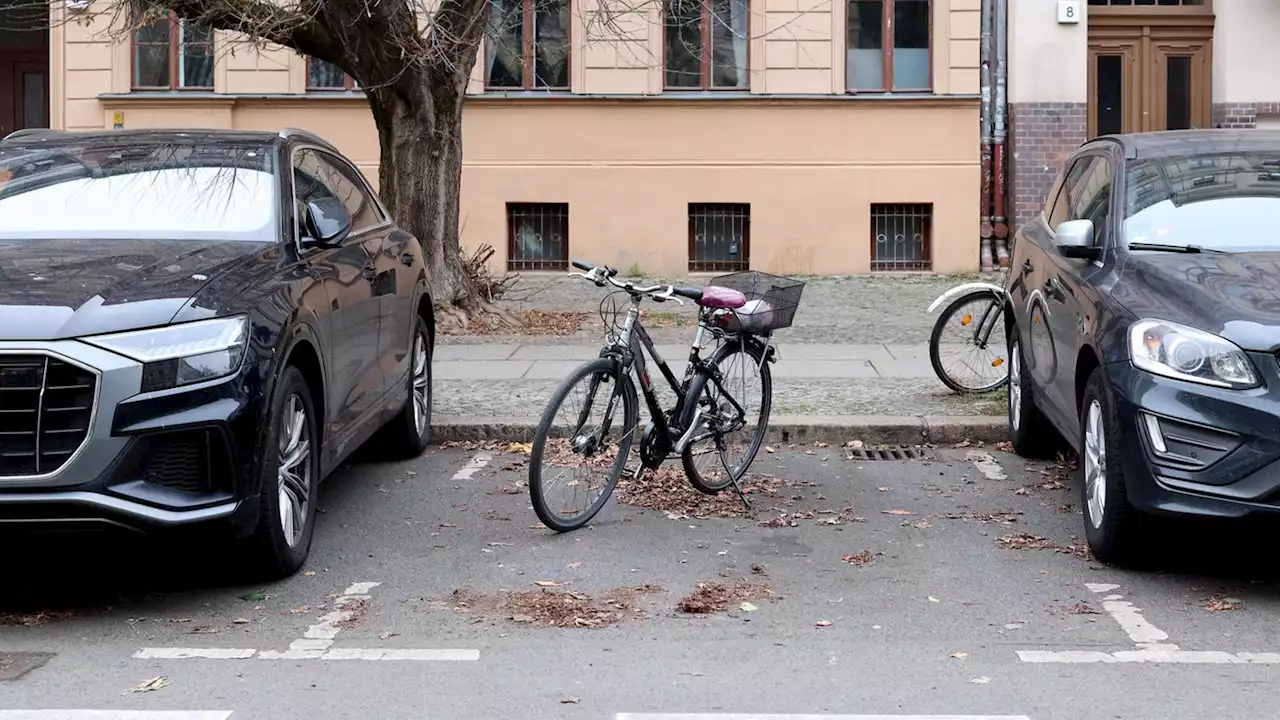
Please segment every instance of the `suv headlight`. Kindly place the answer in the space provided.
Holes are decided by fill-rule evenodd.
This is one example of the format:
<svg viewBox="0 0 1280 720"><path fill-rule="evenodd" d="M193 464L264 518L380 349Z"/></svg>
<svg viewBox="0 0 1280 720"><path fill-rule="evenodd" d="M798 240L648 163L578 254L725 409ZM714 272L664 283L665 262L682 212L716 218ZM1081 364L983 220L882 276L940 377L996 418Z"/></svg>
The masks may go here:
<svg viewBox="0 0 1280 720"><path fill-rule="evenodd" d="M237 371L245 354L248 335L248 319L245 315L186 323L144 330L81 338L85 342L144 363L141 392L151 392L224 377Z"/></svg>
<svg viewBox="0 0 1280 720"><path fill-rule="evenodd" d="M1234 389L1247 389L1259 386L1260 381L1252 363L1243 350L1233 343L1216 335L1171 322L1147 319L1134 323L1129 329L1129 344L1132 361L1135 366L1149 372L1190 382Z"/></svg>

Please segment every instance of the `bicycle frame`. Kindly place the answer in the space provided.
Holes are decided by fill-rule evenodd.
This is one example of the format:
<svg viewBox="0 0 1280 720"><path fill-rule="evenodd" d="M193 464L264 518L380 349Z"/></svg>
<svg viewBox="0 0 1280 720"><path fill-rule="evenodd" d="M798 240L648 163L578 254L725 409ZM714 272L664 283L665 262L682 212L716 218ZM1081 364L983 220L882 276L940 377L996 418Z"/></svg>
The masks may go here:
<svg viewBox="0 0 1280 720"><path fill-rule="evenodd" d="M745 410L723 387L719 372L709 366L702 357L701 346L708 329L706 325L713 312L705 308L699 309L699 325L691 345L684 377L678 380L645 328L640 317L641 294L632 294L628 311L620 332L600 353L600 357L611 357L618 363L617 380L634 372L654 424L654 454L665 457L673 452L680 453L692 442L703 438L693 436L701 416L701 408L696 410L687 423L682 421L686 413L687 391L696 373L706 373L721 395L729 401L740 417L745 417ZM655 391L653 379L647 365L646 352L657 366L662 376L677 398L675 407L668 411L663 410ZM578 430L587 423L589 410L595 399L599 380L592 381L586 402L579 418ZM610 396L604 421L599 429L601 437L607 434L620 389Z"/></svg>

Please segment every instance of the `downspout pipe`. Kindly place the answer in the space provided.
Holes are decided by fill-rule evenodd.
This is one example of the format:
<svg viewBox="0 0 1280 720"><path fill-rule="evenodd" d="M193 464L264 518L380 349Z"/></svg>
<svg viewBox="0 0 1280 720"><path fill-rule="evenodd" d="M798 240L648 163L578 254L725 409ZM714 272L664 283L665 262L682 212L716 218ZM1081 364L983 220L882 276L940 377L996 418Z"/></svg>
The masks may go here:
<svg viewBox="0 0 1280 720"><path fill-rule="evenodd" d="M992 31L993 9L994 0L981 0L980 89L981 102L980 111L980 154L981 172L979 209L980 213L980 266L983 271L992 269L993 263L991 240L993 233L992 211L994 190L993 177L993 133L994 123L992 114L993 72L992 64L994 47Z"/></svg>
<svg viewBox="0 0 1280 720"><path fill-rule="evenodd" d="M995 0L994 32L995 36L995 69L994 138L994 231L999 265L1006 268L1009 263L1009 253L1007 241L1010 230L1006 215L1007 197L1007 104L1006 99L1007 77L1008 0Z"/></svg>

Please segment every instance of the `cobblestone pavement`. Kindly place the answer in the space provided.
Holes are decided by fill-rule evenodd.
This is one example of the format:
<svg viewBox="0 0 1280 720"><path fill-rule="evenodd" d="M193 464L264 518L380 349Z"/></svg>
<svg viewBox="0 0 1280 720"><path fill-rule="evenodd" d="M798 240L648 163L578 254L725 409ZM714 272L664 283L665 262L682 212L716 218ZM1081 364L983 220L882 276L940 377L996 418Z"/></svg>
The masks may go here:
<svg viewBox="0 0 1280 720"><path fill-rule="evenodd" d="M880 343L927 344L935 316L926 312L930 303L945 290L959 284L983 279L997 283L997 275L981 276L973 274L938 276L909 275L876 277L809 278L793 326L779 333L779 340L789 343ZM598 314L601 302L608 292L582 279L547 275L521 278L501 306L512 311L530 309L565 312L584 312L590 315L575 335L556 339L570 344L597 342L604 329ZM440 343L529 343L529 338L509 335L454 335L441 337ZM688 342L692 331L687 325L680 327L651 327L651 333L658 343ZM671 302L660 305L646 302L645 307L656 314L687 315L690 322L697 310L690 302L682 306ZM700 287L710 283L710 275L685 278L661 278L648 281Z"/></svg>

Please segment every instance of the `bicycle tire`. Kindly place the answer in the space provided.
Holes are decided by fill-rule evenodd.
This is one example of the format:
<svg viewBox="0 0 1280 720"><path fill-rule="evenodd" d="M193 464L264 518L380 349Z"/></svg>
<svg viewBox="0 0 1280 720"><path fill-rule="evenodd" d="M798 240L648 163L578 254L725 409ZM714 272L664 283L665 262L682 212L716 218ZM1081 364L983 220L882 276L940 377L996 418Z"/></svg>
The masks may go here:
<svg viewBox="0 0 1280 720"><path fill-rule="evenodd" d="M996 316L992 322L993 326L992 335L998 338L1004 338L1004 324L1002 318L1005 311L1003 295L987 288L970 292L960 296L950 303L939 316L933 327L929 344L929 351L932 368L941 382L954 392L965 394L977 394L993 392L1005 386L1008 381L1007 373L1002 374L991 384L975 387L965 385L949 375L942 366L940 355L941 334L953 315L963 306L986 295L997 305Z"/></svg>
<svg viewBox="0 0 1280 720"><path fill-rule="evenodd" d="M727 489L744 476L752 464L763 443L771 410L771 373L769 360L762 361L764 347L755 343L734 342L722 345L707 363L711 366L717 366L729 355L743 352L759 365L760 371L762 399L760 422L749 451L736 476L726 474L726 480L720 484L709 482L703 477L694 463L691 444L682 451L681 458L684 471L691 485L701 493L715 495ZM683 427L692 421L693 414L698 406L698 402L709 382L709 375L699 372L692 380L686 395Z"/></svg>
<svg viewBox="0 0 1280 720"><path fill-rule="evenodd" d="M635 389L628 375L622 374L616 361L608 358L599 358L583 364L564 379L551 398L540 420L532 445L529 464L529 487L531 502L536 515L545 526L558 532L567 532L578 529L588 524L607 502L626 466L638 421L638 400ZM545 498L541 468L546 446L555 422L557 412L571 390L581 381L594 375L607 375L614 381L613 394L621 393L623 402L623 425L618 458L610 472L609 478L597 499L582 513L570 521L561 518L552 511Z"/></svg>

